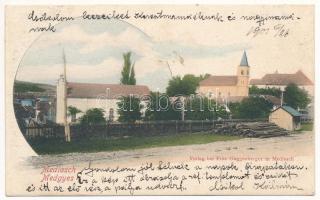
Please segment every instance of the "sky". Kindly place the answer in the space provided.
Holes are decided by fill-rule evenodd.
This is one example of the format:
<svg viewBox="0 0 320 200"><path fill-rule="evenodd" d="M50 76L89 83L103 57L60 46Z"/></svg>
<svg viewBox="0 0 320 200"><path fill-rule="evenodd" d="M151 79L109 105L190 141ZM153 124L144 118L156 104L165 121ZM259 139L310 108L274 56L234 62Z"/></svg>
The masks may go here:
<svg viewBox="0 0 320 200"><path fill-rule="evenodd" d="M164 91L171 76L169 65L173 76L188 74L198 75L208 73L214 75L235 75L236 69L240 62L244 50L246 50L251 71L251 78L260 78L265 74L277 71L281 73L294 73L298 70L302 70L313 81L313 56L312 51L313 47L312 34L306 34L311 24L289 24L291 37L280 39L265 34L254 38L245 36L252 24L231 24L198 23L194 22L186 23L160 21L156 23L152 22L110 20L98 21L85 21L78 18L77 20L56 25L57 32L53 33L48 32L42 34L34 41L21 60L16 76L16 80L28 81L42 83L56 84L58 77L63 71L63 50L66 56L67 72L68 81L75 82L98 83L119 83L123 62L122 53L132 51L132 60L135 64L135 71L137 84L146 85L152 90Z"/></svg>

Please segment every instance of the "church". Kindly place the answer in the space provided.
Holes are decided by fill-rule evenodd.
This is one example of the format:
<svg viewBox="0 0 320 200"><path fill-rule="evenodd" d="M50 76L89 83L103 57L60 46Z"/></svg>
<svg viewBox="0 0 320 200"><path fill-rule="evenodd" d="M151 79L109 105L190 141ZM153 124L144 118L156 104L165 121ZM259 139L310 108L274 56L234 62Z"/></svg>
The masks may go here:
<svg viewBox="0 0 320 200"><path fill-rule="evenodd" d="M249 96L249 88L250 68L248 62L246 51L244 51L240 64L237 67L237 74L233 76L210 76L204 80L200 81L199 85L197 89L197 94L201 96L205 96L209 98L216 99L219 101L223 101L232 102L240 101L244 98Z"/></svg>

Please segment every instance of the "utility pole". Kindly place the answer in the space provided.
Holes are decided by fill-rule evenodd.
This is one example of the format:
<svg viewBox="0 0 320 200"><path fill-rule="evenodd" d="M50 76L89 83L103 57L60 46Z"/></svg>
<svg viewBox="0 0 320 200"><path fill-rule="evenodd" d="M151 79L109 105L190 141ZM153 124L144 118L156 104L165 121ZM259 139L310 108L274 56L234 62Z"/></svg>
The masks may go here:
<svg viewBox="0 0 320 200"><path fill-rule="evenodd" d="M70 129L67 118L67 88L68 90L67 83L67 76L66 63L66 59L64 49L63 50L63 54L64 70L64 79L65 83L64 87L65 85L64 92L64 111L65 109L64 118L64 124L65 138L66 142L70 142L71 140L70 133Z"/></svg>
<svg viewBox="0 0 320 200"><path fill-rule="evenodd" d="M281 100L280 105L282 108L283 102L283 93L284 93L281 89Z"/></svg>
<svg viewBox="0 0 320 200"><path fill-rule="evenodd" d="M181 97L181 104L182 102L181 106L182 104L181 117L182 121L186 120L185 119L185 104L184 99L185 101L184 97Z"/></svg>

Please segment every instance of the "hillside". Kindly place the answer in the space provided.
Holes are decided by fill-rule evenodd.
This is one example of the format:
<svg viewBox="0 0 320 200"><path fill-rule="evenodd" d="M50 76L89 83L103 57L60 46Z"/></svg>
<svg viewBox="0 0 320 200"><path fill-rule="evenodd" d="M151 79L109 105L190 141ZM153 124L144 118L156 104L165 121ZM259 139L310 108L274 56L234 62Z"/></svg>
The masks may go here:
<svg viewBox="0 0 320 200"><path fill-rule="evenodd" d="M54 85L39 83L35 83L31 82L21 81L15 80L14 85L14 92L20 93L29 92L40 92L55 93L56 88Z"/></svg>

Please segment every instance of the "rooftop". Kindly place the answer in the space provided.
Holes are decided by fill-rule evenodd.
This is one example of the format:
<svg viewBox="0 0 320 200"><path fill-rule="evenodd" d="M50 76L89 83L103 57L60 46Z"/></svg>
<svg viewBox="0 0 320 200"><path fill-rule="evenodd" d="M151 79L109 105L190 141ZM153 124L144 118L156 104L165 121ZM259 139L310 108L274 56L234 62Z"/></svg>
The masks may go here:
<svg viewBox="0 0 320 200"><path fill-rule="evenodd" d="M112 84L108 84L86 83L81 83L69 82L68 85L68 97L71 98L101 98L116 99L121 97L122 96L126 96L133 95L140 96L147 95L151 92L150 91L148 87L143 85L132 85Z"/></svg>
<svg viewBox="0 0 320 200"><path fill-rule="evenodd" d="M296 110L293 108L289 106L282 106L278 108L273 111L274 112L279 109L281 108L282 109L289 113L291 115L295 117L300 117L301 115L301 113L300 113Z"/></svg>
<svg viewBox="0 0 320 200"><path fill-rule="evenodd" d="M211 76L207 78L201 81L200 81L199 85L202 86L232 86L237 85L238 80L237 76Z"/></svg>
<svg viewBox="0 0 320 200"><path fill-rule="evenodd" d="M250 81L250 85L287 85L291 83L294 83L298 85L313 85L313 82L300 70L293 74L281 74L276 72L272 74L268 74L264 75L261 79L251 79Z"/></svg>

